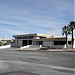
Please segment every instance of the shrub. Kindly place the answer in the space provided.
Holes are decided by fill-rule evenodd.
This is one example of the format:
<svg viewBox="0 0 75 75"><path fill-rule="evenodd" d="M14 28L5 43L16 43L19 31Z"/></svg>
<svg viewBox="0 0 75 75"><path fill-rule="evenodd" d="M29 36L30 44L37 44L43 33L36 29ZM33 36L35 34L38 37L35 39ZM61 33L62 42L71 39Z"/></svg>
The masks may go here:
<svg viewBox="0 0 75 75"><path fill-rule="evenodd" d="M3 44L4 43L0 42L0 46L3 46Z"/></svg>

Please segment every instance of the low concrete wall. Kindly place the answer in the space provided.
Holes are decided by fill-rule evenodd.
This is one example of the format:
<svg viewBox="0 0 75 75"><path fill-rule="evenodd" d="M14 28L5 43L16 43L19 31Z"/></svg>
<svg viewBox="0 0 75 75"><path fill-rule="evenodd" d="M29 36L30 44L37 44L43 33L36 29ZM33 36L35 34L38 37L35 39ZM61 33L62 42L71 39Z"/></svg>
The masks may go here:
<svg viewBox="0 0 75 75"><path fill-rule="evenodd" d="M63 49L64 47L64 45L51 45L50 48L55 49Z"/></svg>
<svg viewBox="0 0 75 75"><path fill-rule="evenodd" d="M64 45L51 45L50 48L52 48L61 49L66 48L66 44ZM68 44L68 48L71 49L72 47L72 46Z"/></svg>
<svg viewBox="0 0 75 75"><path fill-rule="evenodd" d="M31 45L30 48L41 47L43 46L41 45Z"/></svg>
<svg viewBox="0 0 75 75"><path fill-rule="evenodd" d="M20 49L31 48L41 48L43 46L41 45L28 45L26 46L20 47Z"/></svg>
<svg viewBox="0 0 75 75"><path fill-rule="evenodd" d="M5 46L0 46L0 49L9 48L12 46L10 45L3 45Z"/></svg>
<svg viewBox="0 0 75 75"><path fill-rule="evenodd" d="M74 49L75 47L75 41L73 47Z"/></svg>
<svg viewBox="0 0 75 75"><path fill-rule="evenodd" d="M28 48L31 46L29 45L25 46L19 48L21 49Z"/></svg>

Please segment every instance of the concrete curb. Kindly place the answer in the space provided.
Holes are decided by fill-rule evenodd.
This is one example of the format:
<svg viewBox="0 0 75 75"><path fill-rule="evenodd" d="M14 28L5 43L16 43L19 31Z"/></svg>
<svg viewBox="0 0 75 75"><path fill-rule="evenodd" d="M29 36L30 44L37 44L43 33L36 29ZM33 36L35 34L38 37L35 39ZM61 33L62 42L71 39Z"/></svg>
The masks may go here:
<svg viewBox="0 0 75 75"><path fill-rule="evenodd" d="M75 52L75 49L55 49L51 50L41 50L39 51L51 52Z"/></svg>

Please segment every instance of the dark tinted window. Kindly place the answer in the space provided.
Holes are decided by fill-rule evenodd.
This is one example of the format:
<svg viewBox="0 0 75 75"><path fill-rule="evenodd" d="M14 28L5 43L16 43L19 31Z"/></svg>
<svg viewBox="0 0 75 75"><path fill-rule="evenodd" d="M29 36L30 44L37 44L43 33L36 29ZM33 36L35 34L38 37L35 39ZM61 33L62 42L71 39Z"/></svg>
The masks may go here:
<svg viewBox="0 0 75 75"><path fill-rule="evenodd" d="M54 45L65 45L66 43L66 41L54 41Z"/></svg>
<svg viewBox="0 0 75 75"><path fill-rule="evenodd" d="M17 37L17 39L22 39L22 37Z"/></svg>

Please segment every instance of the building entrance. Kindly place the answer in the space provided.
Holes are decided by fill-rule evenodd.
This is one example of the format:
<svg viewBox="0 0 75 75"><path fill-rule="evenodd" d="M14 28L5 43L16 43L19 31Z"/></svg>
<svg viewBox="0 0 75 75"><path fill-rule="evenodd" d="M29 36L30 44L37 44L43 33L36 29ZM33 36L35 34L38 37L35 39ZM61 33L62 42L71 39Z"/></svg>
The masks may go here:
<svg viewBox="0 0 75 75"><path fill-rule="evenodd" d="M23 46L30 45L32 44L32 40L23 40Z"/></svg>

